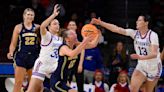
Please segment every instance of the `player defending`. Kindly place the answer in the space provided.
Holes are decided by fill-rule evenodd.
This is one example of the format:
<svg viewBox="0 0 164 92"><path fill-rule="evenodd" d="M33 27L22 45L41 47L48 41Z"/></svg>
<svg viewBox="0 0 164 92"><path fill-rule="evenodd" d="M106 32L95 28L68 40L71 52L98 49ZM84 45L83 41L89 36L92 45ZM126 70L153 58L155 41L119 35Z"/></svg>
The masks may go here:
<svg viewBox="0 0 164 92"><path fill-rule="evenodd" d="M162 71L162 66L160 56L159 48L158 35L147 26L149 26L150 16L148 15L140 15L138 18L137 22L136 20L136 29L138 30L129 29L125 29L117 26L113 24L104 22L99 19L97 19L93 18L91 22L91 23L103 26L104 27L113 32L118 33L123 35L132 37L134 40L134 45L136 53L137 54L131 54L131 58L134 59L138 59L138 63L132 75L130 88L131 92L138 92L141 86L145 81L146 87L145 85L146 92L153 92L153 90L155 86L157 83Z"/></svg>

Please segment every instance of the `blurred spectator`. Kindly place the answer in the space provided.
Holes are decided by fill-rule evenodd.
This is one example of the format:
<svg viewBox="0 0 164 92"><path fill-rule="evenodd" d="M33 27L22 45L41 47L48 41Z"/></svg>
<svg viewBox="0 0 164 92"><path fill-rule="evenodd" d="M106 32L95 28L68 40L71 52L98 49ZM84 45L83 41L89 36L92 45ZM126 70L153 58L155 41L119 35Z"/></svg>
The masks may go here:
<svg viewBox="0 0 164 92"><path fill-rule="evenodd" d="M64 24L64 28L67 28L67 30L69 25L72 27L70 28L74 27L74 24L76 24L76 28L77 26L76 31L76 32L78 36L77 36L79 41L82 41L81 30L81 29L83 26L83 24L80 19L77 13L73 13L70 18L68 22L67 20ZM69 22L72 21L71 23ZM72 23L73 22L75 23Z"/></svg>
<svg viewBox="0 0 164 92"><path fill-rule="evenodd" d="M31 3L29 7L33 9L35 12L35 17L36 17L34 21L37 23L40 23L38 24L42 23L45 18L45 9L41 4L40 0L31 0Z"/></svg>
<svg viewBox="0 0 164 92"><path fill-rule="evenodd" d="M72 20L68 22L67 29L75 30L75 31L77 35L78 40L81 41L82 41L81 31L79 30L78 29L77 25L75 21Z"/></svg>
<svg viewBox="0 0 164 92"><path fill-rule="evenodd" d="M111 60L110 65L110 72L111 70L109 80L110 84L116 83L117 81L116 82L119 73L120 71L125 70L127 71L127 63L126 50L124 48L123 43L119 41L118 43L117 41L116 48L115 46L114 51L112 57L109 59L111 59L110 62Z"/></svg>
<svg viewBox="0 0 164 92"><path fill-rule="evenodd" d="M95 85L95 92L109 92L109 88L107 84L105 83L103 79L104 79L103 74L104 73L100 70L98 68L95 72L94 77L93 85Z"/></svg>
<svg viewBox="0 0 164 92"><path fill-rule="evenodd" d="M113 84L111 87L109 92L130 92L129 87L129 79L126 72L125 71L121 71L119 74L119 75L117 79L117 83Z"/></svg>
<svg viewBox="0 0 164 92"><path fill-rule="evenodd" d="M102 68L102 64L103 64L102 58L99 48L96 47L91 49L87 49L85 50L84 63L84 78L85 82L90 83L94 82L93 81L94 73L96 69L101 69Z"/></svg>
<svg viewBox="0 0 164 92"><path fill-rule="evenodd" d="M71 20L76 21L78 20L78 16L77 13L73 13L71 16Z"/></svg>
<svg viewBox="0 0 164 92"><path fill-rule="evenodd" d="M105 82L109 84L109 79L110 71L108 67L109 64L103 64L103 65L102 69L101 69L104 75L103 77L104 81Z"/></svg>
<svg viewBox="0 0 164 92"><path fill-rule="evenodd" d="M77 85L78 89L78 92L85 92L83 91L84 89L84 73L83 68L84 54L85 53L84 50L83 50L80 55L80 61L79 61L75 63L73 71L71 71L70 76L70 78L68 79L70 83L72 80L73 75L75 75ZM81 34L77 33L77 27L76 22L71 20L71 22L70 20L67 26L67 29L70 30L72 30L76 32L78 40L78 44L79 43L79 39L83 40L82 39L78 37L81 37Z"/></svg>
<svg viewBox="0 0 164 92"><path fill-rule="evenodd" d="M92 18L96 18L97 17L95 12L91 12L88 19L85 20L85 24L89 24Z"/></svg>

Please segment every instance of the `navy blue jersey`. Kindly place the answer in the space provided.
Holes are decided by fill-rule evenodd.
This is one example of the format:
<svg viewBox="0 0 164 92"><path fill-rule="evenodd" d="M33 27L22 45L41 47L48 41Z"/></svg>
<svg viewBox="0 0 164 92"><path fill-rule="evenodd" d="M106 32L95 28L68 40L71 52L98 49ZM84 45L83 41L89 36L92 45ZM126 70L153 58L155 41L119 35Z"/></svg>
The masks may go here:
<svg viewBox="0 0 164 92"><path fill-rule="evenodd" d="M34 52L38 50L38 43L37 34L35 32L36 27L35 24L32 24L32 28L30 30L26 29L23 23L22 24L22 29L19 35L19 38L18 51L23 52Z"/></svg>
<svg viewBox="0 0 164 92"><path fill-rule="evenodd" d="M70 76L71 70L72 72L75 68L75 63L78 62L79 62L79 56L75 56L74 58L71 58L67 56L60 56L59 54L58 66L56 70L51 76L50 82L51 88L56 92L61 91L63 90L57 90L59 89L63 89L64 92L64 90L67 91L70 89L67 85L67 81L69 76ZM66 44L64 44L60 46L59 49L59 51L61 47L65 45Z"/></svg>
<svg viewBox="0 0 164 92"><path fill-rule="evenodd" d="M37 58L39 54L39 48L38 48L39 46L37 40L38 42L37 37L37 33L36 35L35 30L36 26L33 24L32 23L32 28L29 30L25 28L23 22L22 24L22 29L19 35L18 51L16 51L14 57L14 61L15 61L17 66L26 68L27 69L31 69L34 65L34 63Z"/></svg>

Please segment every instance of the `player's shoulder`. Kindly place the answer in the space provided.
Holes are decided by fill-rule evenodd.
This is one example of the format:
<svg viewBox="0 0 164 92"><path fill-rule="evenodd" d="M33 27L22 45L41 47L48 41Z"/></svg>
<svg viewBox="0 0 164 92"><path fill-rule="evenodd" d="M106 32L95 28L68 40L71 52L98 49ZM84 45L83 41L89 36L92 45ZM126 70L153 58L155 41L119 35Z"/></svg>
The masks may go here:
<svg viewBox="0 0 164 92"><path fill-rule="evenodd" d="M15 25L14 32L20 33L23 27L22 23L18 23L20 24Z"/></svg>
<svg viewBox="0 0 164 92"><path fill-rule="evenodd" d="M21 24L23 23L18 23L20 24L15 25L15 28L21 29L23 25Z"/></svg>
<svg viewBox="0 0 164 92"><path fill-rule="evenodd" d="M150 36L158 36L158 35L155 31L151 30L150 31Z"/></svg>

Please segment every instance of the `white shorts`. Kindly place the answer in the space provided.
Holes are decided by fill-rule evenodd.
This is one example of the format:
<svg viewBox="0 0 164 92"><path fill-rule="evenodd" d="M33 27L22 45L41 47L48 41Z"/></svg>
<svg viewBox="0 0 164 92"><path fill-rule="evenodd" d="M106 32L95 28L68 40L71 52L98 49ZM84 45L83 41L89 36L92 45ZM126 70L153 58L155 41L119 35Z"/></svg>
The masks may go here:
<svg viewBox="0 0 164 92"><path fill-rule="evenodd" d="M47 59L38 58L35 63L34 66L32 76L33 78L37 78L44 81L45 77L50 78L51 74L55 71L58 65L58 62L56 60L52 59L49 59L45 58Z"/></svg>
<svg viewBox="0 0 164 92"><path fill-rule="evenodd" d="M137 70L144 74L147 78L147 80L152 81L155 79L159 78L161 76L162 70L162 63L160 62L151 62L147 61L147 62L142 61L144 62L138 62L137 67L136 65L136 70Z"/></svg>

